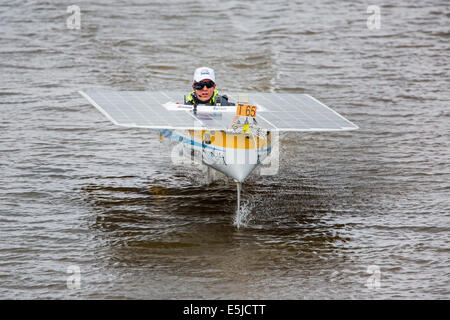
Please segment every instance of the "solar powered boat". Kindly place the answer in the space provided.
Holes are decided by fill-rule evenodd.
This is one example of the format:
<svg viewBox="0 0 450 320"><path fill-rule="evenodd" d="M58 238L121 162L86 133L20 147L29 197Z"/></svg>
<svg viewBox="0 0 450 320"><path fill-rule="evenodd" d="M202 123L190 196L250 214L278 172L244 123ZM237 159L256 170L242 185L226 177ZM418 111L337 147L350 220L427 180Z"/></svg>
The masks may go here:
<svg viewBox="0 0 450 320"><path fill-rule="evenodd" d="M149 129L157 131L161 138L167 138L178 143L180 153L184 154L208 167L208 178L210 174L210 169L216 170L233 179L237 184L237 206L239 211L241 185L247 177L251 173L259 166L278 156L277 147L279 142L277 138L279 132L316 132L357 130L357 126L327 106L308 94L264 93L227 94L230 102L235 102L234 106L185 105L183 92L118 91L98 90L86 90L79 93L85 98L114 124L121 126Z"/></svg>

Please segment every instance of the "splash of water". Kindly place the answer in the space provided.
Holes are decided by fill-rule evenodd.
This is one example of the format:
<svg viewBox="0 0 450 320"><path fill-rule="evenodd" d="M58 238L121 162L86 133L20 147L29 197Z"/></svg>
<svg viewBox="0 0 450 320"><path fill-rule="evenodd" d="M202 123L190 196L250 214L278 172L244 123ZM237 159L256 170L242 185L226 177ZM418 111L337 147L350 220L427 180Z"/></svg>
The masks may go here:
<svg viewBox="0 0 450 320"><path fill-rule="evenodd" d="M233 220L233 225L239 229L242 227L246 228L251 221L252 219L252 210L254 206L254 204L248 200L244 201L243 201L237 209Z"/></svg>

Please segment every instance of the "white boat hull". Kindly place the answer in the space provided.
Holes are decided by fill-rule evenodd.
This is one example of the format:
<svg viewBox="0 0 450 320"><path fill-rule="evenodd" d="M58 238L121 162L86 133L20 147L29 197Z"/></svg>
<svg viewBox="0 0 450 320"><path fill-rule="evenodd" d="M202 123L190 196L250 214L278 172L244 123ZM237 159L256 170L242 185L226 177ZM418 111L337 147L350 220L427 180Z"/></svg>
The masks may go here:
<svg viewBox="0 0 450 320"><path fill-rule="evenodd" d="M258 137L254 137L250 134L243 134L227 133L223 131L195 130L176 131L168 130L163 130L161 135L179 143L176 151L172 153L172 156L179 157L200 163L220 172L233 179L237 182L243 182L262 162L270 153L271 148L270 141L270 132L268 132L264 138Z"/></svg>

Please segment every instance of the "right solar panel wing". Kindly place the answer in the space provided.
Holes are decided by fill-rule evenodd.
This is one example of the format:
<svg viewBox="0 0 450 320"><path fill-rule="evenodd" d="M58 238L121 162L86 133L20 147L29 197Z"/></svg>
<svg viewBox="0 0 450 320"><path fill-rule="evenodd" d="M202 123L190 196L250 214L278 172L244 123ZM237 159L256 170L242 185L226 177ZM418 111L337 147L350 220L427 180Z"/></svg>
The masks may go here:
<svg viewBox="0 0 450 320"><path fill-rule="evenodd" d="M306 132L323 131L338 131L355 130L359 128L354 124L324 104L307 94L261 93L248 94L250 103L261 107L257 112L256 119L261 126L270 130L283 131L302 131ZM239 95L229 95L236 98Z"/></svg>

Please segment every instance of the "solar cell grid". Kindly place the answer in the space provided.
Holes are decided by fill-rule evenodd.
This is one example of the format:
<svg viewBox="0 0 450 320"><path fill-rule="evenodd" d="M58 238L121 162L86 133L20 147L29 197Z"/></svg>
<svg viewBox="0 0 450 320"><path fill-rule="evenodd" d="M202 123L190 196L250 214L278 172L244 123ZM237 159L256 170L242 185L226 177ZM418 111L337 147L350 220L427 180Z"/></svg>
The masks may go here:
<svg viewBox="0 0 450 320"><path fill-rule="evenodd" d="M181 92L115 91L91 91L79 92L100 111L114 123L119 125L160 129L198 129L199 124L211 130L224 130L230 127L234 117L233 112L218 113L214 111L207 116L198 114L198 117L190 110L168 110L162 105L168 102L182 102L185 93ZM259 126L265 129L284 131L322 131L327 130L332 131L357 129L357 127L339 114L311 96L305 94L255 93L248 93L249 103L259 105L264 109L258 111L256 116ZM228 101L237 102L238 94L230 93Z"/></svg>

